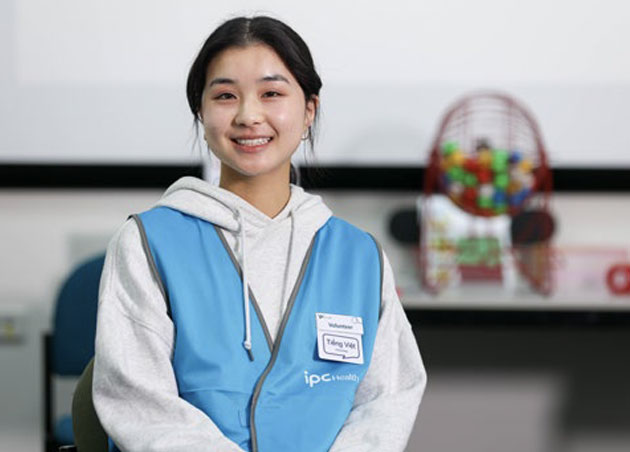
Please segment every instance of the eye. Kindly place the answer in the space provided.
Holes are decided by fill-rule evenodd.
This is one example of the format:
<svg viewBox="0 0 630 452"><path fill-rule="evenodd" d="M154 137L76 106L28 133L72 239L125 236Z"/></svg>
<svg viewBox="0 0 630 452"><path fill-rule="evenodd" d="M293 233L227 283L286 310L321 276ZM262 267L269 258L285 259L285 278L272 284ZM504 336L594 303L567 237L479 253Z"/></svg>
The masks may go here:
<svg viewBox="0 0 630 452"><path fill-rule="evenodd" d="M277 97L281 96L281 93L274 91L268 91L263 94L263 97Z"/></svg>
<svg viewBox="0 0 630 452"><path fill-rule="evenodd" d="M222 93L214 97L215 100L226 100L231 99L236 97L231 93Z"/></svg>

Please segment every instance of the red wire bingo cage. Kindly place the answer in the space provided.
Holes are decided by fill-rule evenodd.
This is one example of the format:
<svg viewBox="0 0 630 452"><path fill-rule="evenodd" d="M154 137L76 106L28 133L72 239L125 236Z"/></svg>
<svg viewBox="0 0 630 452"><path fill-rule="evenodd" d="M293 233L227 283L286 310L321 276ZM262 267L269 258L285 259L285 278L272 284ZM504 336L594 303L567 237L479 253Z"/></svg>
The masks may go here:
<svg viewBox="0 0 630 452"><path fill-rule="evenodd" d="M505 94L489 92L465 96L453 104L447 111L442 120L432 146L425 174L424 197L422 204L419 262L422 282L425 289L435 294L447 286L437 271L433 271L440 247L445 248L428 235L433 226L432 209L426 207L434 195L446 195L455 205L475 219L508 216L512 221L517 215L530 210L547 212L552 185L552 179L540 130L532 115L519 102ZM518 272L526 278L534 289L542 293L549 293L551 284L549 266L550 255L548 243L544 241L533 246L510 246ZM526 236L537 226L533 219L520 233ZM442 265L455 266L453 261L442 257Z"/></svg>

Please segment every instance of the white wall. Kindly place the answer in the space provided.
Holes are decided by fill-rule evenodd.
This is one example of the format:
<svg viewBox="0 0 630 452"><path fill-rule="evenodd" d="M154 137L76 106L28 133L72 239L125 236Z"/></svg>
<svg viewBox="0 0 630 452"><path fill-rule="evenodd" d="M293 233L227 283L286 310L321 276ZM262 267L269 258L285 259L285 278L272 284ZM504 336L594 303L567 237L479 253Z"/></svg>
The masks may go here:
<svg viewBox="0 0 630 452"><path fill-rule="evenodd" d="M0 306L28 303L34 303L47 309L51 306L58 286L73 266L92 253L104 250L117 227L123 223L129 214L147 210L159 197L162 190L7 190L0 193L0 273L3 277L0 286ZM559 195L552 199L552 210L558 222L558 229L553 242L559 247L597 247L608 249L630 250L630 237L627 233L627 226L630 222L630 198L626 195ZM394 242L388 233L389 216L398 209L413 206L417 195L413 193L347 192L325 192L321 193L335 214L347 219L374 234L383 244L396 271L398 285L403 287L416 286L417 275L410 250Z"/></svg>
<svg viewBox="0 0 630 452"><path fill-rule="evenodd" d="M0 85L0 161L185 162L199 158L191 148L191 120L184 94L185 76L195 53L211 29L226 18L239 13L267 12L287 21L299 31L310 46L325 85L322 94L323 118L318 154L323 163L422 163L443 110L456 98L473 88L503 89L521 99L538 116L553 162L560 165L630 166L630 135L624 132L627 120L626 105L630 103L630 66L625 43L630 41L630 8L624 0L534 1L503 0L420 2L402 1L355 3L326 0L308 5L287 0L216 2L193 0L186 2L164 1L6 0L0 3L0 57L3 62Z"/></svg>

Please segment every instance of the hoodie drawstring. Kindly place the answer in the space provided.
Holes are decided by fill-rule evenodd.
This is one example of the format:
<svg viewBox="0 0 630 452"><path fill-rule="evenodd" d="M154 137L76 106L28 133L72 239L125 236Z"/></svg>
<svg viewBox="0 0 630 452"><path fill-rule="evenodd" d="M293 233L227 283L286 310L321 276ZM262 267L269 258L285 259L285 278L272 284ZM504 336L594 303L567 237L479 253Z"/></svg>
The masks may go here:
<svg viewBox="0 0 630 452"><path fill-rule="evenodd" d="M245 336L243 344L244 349L246 350L251 361L253 361L254 357L252 349L251 324L250 305L247 271L246 261L245 226L244 218L240 210L236 210L240 231L241 262L243 289L243 303L245 319ZM289 269L291 261L291 256L293 252L296 229L296 218L293 210L290 210L289 215L291 219L291 229L288 250L287 262L285 266L284 282L281 294L280 313L280 318L284 315L287 304L287 291L289 283Z"/></svg>
<svg viewBox="0 0 630 452"><path fill-rule="evenodd" d="M248 283L246 265L245 248L245 228L243 216L239 210L236 210L239 222L241 245L241 260L243 287L243 301L245 317L245 337L243 345L248 354L250 361L254 360L252 349L251 332L251 327L250 308Z"/></svg>
<svg viewBox="0 0 630 452"><path fill-rule="evenodd" d="M287 292L289 280L289 270L291 262L291 257L293 250L294 246L294 242L296 227L296 218L293 210L290 210L289 215L291 219L291 227L290 238L288 246L288 252L287 261L285 266L284 277L284 281L283 288L281 293L280 314L281 319L284 314L286 308L287 302Z"/></svg>

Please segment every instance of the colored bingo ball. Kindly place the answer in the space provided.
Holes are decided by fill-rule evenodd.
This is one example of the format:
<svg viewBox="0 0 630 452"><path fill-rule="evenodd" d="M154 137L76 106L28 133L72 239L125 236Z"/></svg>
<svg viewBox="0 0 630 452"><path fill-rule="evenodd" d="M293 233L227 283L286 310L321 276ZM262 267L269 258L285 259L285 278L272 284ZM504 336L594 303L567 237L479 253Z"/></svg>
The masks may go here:
<svg viewBox="0 0 630 452"><path fill-rule="evenodd" d="M534 162L519 150L494 149L485 139L483 146L477 146L474 152L465 152L456 141L448 141L443 144L440 159L441 178L445 191L452 200L461 207L476 214L493 215L505 213L510 208L518 208L523 204L535 188Z"/></svg>

